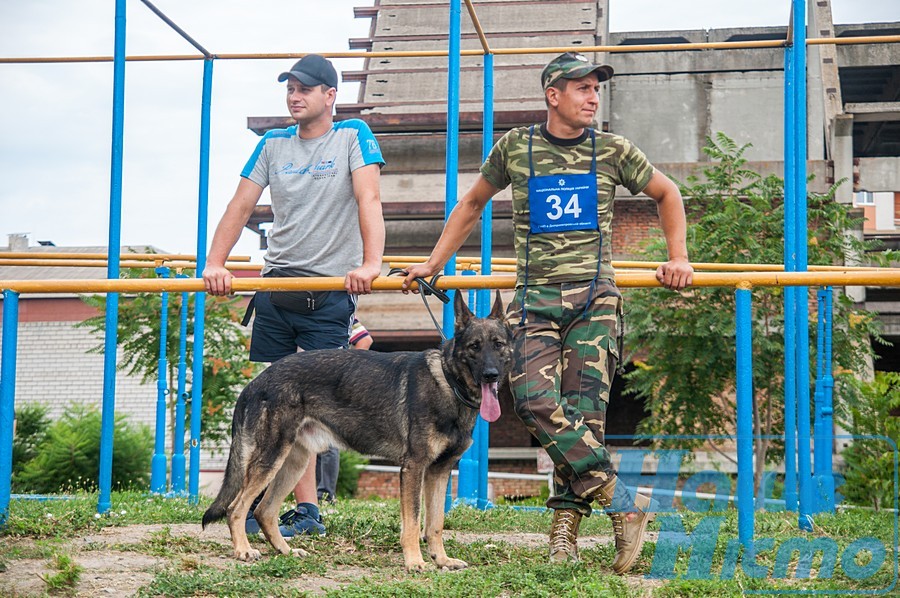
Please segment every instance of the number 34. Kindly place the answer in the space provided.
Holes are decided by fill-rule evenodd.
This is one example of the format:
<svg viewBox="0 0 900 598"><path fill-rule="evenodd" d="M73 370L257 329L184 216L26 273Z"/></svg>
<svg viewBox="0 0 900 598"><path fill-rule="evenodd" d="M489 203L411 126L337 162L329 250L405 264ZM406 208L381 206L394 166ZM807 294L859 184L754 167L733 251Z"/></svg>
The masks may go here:
<svg viewBox="0 0 900 598"><path fill-rule="evenodd" d="M559 220L564 214L568 214L576 219L580 216L582 209L580 208L578 194L573 194L564 207L562 207L562 199L556 194L547 196L546 201L551 206L546 216L551 220Z"/></svg>

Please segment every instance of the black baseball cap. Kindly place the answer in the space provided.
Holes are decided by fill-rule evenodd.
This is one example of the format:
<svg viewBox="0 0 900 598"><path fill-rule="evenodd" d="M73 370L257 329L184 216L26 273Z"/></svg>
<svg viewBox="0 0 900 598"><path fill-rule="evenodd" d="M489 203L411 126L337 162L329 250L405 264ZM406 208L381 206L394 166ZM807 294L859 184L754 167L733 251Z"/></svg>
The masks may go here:
<svg viewBox="0 0 900 598"><path fill-rule="evenodd" d="M289 77L293 77L299 80L302 84L310 86L321 85L323 84L333 88L337 88L338 80L337 73L331 62L322 56L315 54L310 54L305 56L294 64L289 71L281 73L278 77L278 82L284 82Z"/></svg>

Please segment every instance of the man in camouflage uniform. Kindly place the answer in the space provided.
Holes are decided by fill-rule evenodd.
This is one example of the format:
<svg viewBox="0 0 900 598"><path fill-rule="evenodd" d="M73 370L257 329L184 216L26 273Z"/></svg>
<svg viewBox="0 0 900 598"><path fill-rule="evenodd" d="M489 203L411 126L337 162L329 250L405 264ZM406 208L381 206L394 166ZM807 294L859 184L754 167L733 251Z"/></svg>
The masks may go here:
<svg viewBox="0 0 900 598"><path fill-rule="evenodd" d="M686 254L684 205L676 185L651 165L641 151L623 137L593 130L592 126L599 104L599 86L614 74L610 66L592 64L582 55L569 52L556 57L541 72L548 113L546 124L512 129L498 141L480 170L480 176L454 209L427 263L411 267L404 288L416 277L436 274L469 235L489 199L511 184L517 265L517 291L506 313L515 338L515 361L510 380L517 414L555 462L556 493L547 503L555 511L550 536L550 556L552 561L577 561L577 532L582 517L590 514L594 499L605 508L613 521L617 553L612 569L621 574L631 569L640 553L646 526L653 518L648 497L632 494L617 478L603 440L609 392L618 361L619 317L622 302L612 267L611 229L613 201L617 184L656 200L670 260L658 268L656 277L665 288L680 290L691 283L693 270Z"/></svg>

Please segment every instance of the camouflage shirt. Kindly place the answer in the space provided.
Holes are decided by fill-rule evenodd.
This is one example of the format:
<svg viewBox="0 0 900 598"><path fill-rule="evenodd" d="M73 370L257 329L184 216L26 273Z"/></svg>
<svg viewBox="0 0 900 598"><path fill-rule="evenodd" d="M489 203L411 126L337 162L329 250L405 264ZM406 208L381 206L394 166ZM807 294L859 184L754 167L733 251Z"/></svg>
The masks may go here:
<svg viewBox="0 0 900 598"><path fill-rule="evenodd" d="M653 168L643 153L625 138L612 134L596 132L596 168L598 203L598 223L603 242L600 277L613 280L611 237L612 209L616 186L623 185L633 194L641 192L651 180ZM592 280L597 272L598 231L577 230L558 233L532 234L529 242L528 283L540 285ZM489 183L500 189L512 184L512 205L517 261L517 286L523 286L526 261L526 238L530 229L528 192L529 162L528 151L529 127L520 127L511 130L498 141L481 167L480 173ZM535 176L562 174L582 174L590 172L592 143L588 130L579 139L563 140L550 136L542 125L534 128L532 156Z"/></svg>

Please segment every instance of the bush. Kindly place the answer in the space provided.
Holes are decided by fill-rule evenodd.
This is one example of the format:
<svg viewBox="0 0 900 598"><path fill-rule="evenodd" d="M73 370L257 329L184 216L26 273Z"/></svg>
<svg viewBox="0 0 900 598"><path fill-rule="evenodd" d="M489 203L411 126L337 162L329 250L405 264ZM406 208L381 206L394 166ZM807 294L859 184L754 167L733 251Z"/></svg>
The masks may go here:
<svg viewBox="0 0 900 598"><path fill-rule="evenodd" d="M36 447L35 456L25 464L21 472L15 479L17 492L50 493L77 490L94 491L97 487L100 451L101 415L97 408L80 405L70 405L63 416L47 429L45 439ZM116 416L115 423L112 474L112 487L118 490L133 488L145 489L149 483L149 474L152 449L152 435L147 425L132 426L126 422L124 416Z"/></svg>
<svg viewBox="0 0 900 598"><path fill-rule="evenodd" d="M900 443L900 372L876 372L874 382L860 384L862 397L851 409L849 428L854 435L874 435L888 437L894 442L893 447L886 440L872 439L855 439L850 446L843 451L845 484L838 489L853 504L872 506L876 508L893 508L895 495L894 480L895 469L894 450Z"/></svg>
<svg viewBox="0 0 900 598"><path fill-rule="evenodd" d="M22 472L26 464L36 456L38 448L45 438L50 422L44 406L39 404L30 404L15 410L15 432L12 453L13 457L12 466L12 474L15 482L15 477Z"/></svg>
<svg viewBox="0 0 900 598"><path fill-rule="evenodd" d="M368 464L369 460L356 452L349 450L342 450L340 453L340 466L336 489L338 498L351 498L355 496L358 488L358 483L362 470L360 466L364 466Z"/></svg>

